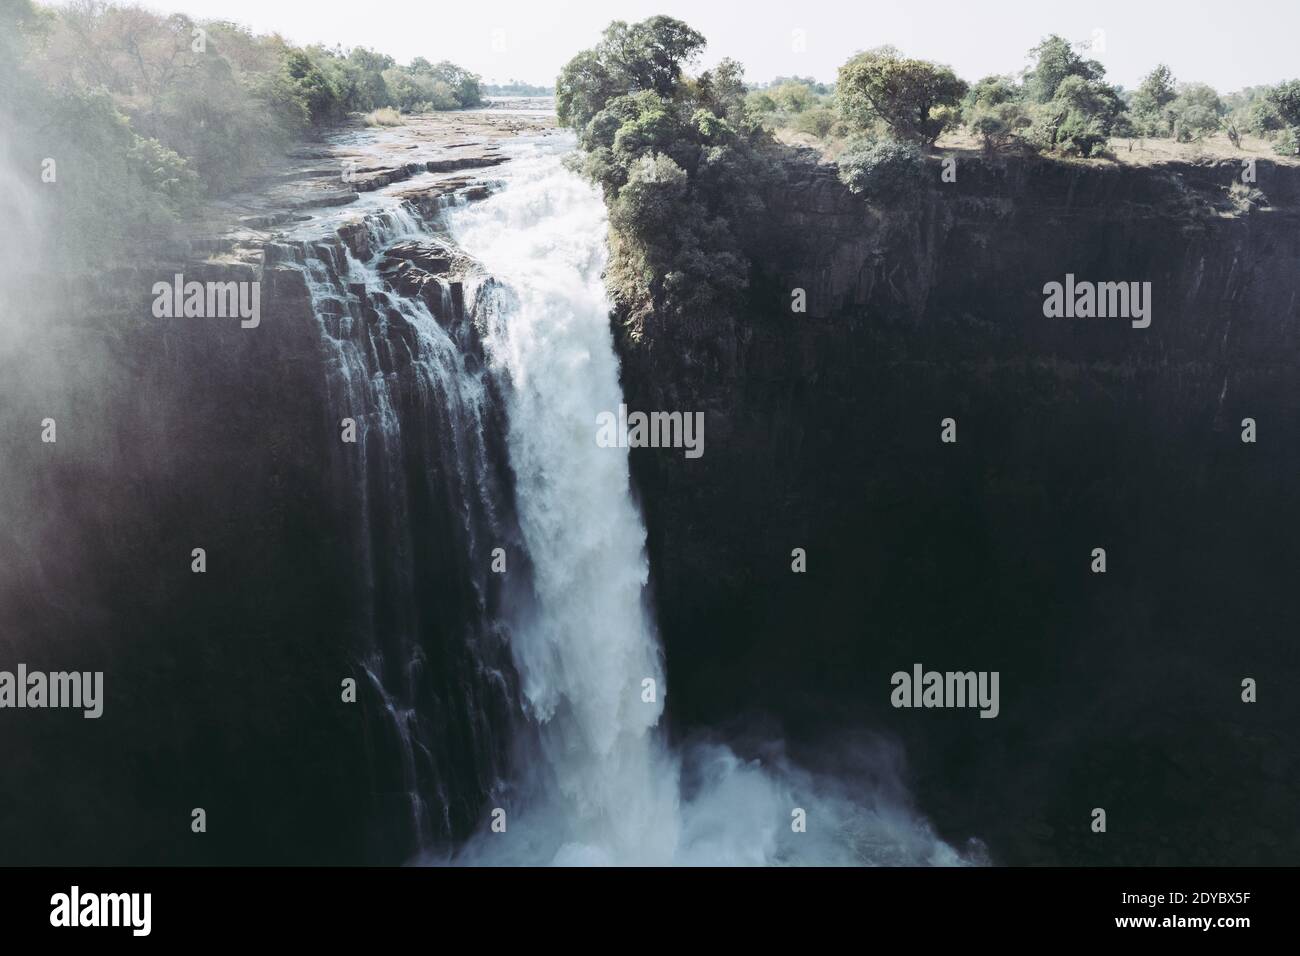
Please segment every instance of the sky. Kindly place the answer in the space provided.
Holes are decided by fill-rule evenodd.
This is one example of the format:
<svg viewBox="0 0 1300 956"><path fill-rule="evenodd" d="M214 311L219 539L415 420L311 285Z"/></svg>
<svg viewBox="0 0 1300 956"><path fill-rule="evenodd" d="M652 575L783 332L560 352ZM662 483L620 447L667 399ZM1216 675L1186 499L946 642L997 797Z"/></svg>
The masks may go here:
<svg viewBox="0 0 1300 956"><path fill-rule="evenodd" d="M888 43L910 56L946 63L968 81L993 73L1017 73L1025 64L1027 50L1052 31L1085 46L1106 66L1109 79L1131 89L1158 62L1168 63L1177 79L1208 82L1222 93L1300 75L1294 47L1300 32L1300 0L1252 0L1243 4L1198 0L904 0L692 0L498 0L494 3L437 0L145 0L140 5L164 12L182 12L198 19L231 19L261 32L278 32L293 43L372 47L404 63L415 57L453 61L495 83L513 79L550 86L562 65L579 50L592 46L611 19L634 21L662 13L684 20L710 40L702 67L728 56L745 64L747 80L760 82L792 73L832 81L837 67L855 52Z"/></svg>

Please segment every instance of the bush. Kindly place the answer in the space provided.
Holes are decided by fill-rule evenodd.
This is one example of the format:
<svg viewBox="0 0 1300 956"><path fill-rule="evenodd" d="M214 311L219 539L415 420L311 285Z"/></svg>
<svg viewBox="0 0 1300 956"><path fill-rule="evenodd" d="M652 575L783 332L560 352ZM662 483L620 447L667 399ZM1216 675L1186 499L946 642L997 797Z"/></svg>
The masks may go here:
<svg viewBox="0 0 1300 956"><path fill-rule="evenodd" d="M1177 96L1171 71L1167 65L1160 64L1141 81L1130 102L1131 121L1135 133L1142 136L1162 137L1171 135L1172 121L1167 109Z"/></svg>
<svg viewBox="0 0 1300 956"><path fill-rule="evenodd" d="M981 138L985 152L990 154L1013 143L1033 123L1020 98L1020 92L1008 77L991 76L983 79L970 90L963 101L962 115L964 123L970 131Z"/></svg>
<svg viewBox="0 0 1300 956"><path fill-rule="evenodd" d="M1272 150L1278 155L1295 157L1300 156L1300 128L1287 128L1278 135Z"/></svg>
<svg viewBox="0 0 1300 956"><path fill-rule="evenodd" d="M186 160L157 140L138 136L107 93L71 89L55 95L20 81L13 89L23 89L18 112L6 116L0 109L0 122L15 133L0 154L0 164L9 161L26 170L41 170L45 156L56 159L57 188L37 189L34 196L45 239L56 245L63 260L93 262L114 257L142 237L166 235L174 223L194 210L203 194L202 182Z"/></svg>
<svg viewBox="0 0 1300 956"><path fill-rule="evenodd" d="M400 112L390 107L384 107L366 114L365 121L369 126L399 126L404 124Z"/></svg>
<svg viewBox="0 0 1300 956"><path fill-rule="evenodd" d="M839 121L839 116L834 110L826 107L818 107L798 114L791 125L796 131L822 139L829 135Z"/></svg>
<svg viewBox="0 0 1300 956"><path fill-rule="evenodd" d="M1221 118L1226 111L1217 93L1206 84L1188 84L1181 87L1177 96L1168 105L1168 112L1174 137L1178 142L1189 142L1200 139L1219 130L1221 126Z"/></svg>
<svg viewBox="0 0 1300 956"><path fill-rule="evenodd" d="M874 140L860 140L852 143L838 161L839 177L852 192L881 203L891 203L906 199L918 192L925 181L926 168L923 154L916 146L887 139Z"/></svg>
<svg viewBox="0 0 1300 956"><path fill-rule="evenodd" d="M1244 124L1246 128L1260 136L1266 136L1284 129L1285 124L1274 103L1265 98L1254 101L1248 106Z"/></svg>
<svg viewBox="0 0 1300 956"><path fill-rule="evenodd" d="M795 82L786 82L770 89L769 94L779 110L790 113L800 113L815 106L819 98L807 84Z"/></svg>
<svg viewBox="0 0 1300 956"><path fill-rule="evenodd" d="M1033 123L1026 132L1026 139L1037 148L1054 151L1066 156L1095 157L1103 153L1110 136L1122 115L1123 105L1116 90L1100 80L1071 75L1060 82L1052 99L1035 107Z"/></svg>

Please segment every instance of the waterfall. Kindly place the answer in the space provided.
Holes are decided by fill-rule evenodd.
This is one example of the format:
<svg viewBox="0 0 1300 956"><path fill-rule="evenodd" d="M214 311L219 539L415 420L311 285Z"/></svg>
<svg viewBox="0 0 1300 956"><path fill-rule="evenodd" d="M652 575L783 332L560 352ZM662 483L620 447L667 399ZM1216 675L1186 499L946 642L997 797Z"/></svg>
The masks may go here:
<svg viewBox="0 0 1300 956"><path fill-rule="evenodd" d="M301 272L329 372L326 427L339 433L351 421L355 441L340 440L334 466L357 570L358 675L374 725L375 828L387 855L429 863L594 864L955 863L963 860L908 809L890 750L875 741L852 748L851 773L811 773L786 760L779 745L766 744L748 759L713 739L671 747L661 721L669 688L647 587L646 529L631 492L628 450L597 445L597 415L618 409L621 395L604 283L606 212L598 192L564 165L572 136L515 140L490 197L476 203L387 201L324 241L306 230L270 248L269 263ZM432 271L419 274L403 262L425 256Z"/></svg>
<svg viewBox="0 0 1300 956"><path fill-rule="evenodd" d="M960 858L907 811L888 757L874 748L866 756L871 782L866 790L799 770L774 750L764 762L742 760L720 743L698 743L679 755L670 752L660 724L666 692L662 654L646 596L648 572L643 521L631 493L627 450L596 445L597 415L617 409L621 398L604 285L606 215L599 193L563 165L572 137L517 143L497 192L484 202L449 211L446 224L453 239L484 268L470 298L490 365L501 377L506 398L508 447L523 545L530 559L533 591L528 605L510 610L510 645L528 717L537 730L515 761L517 805L505 808L505 832L485 827L462 851L460 861L575 864L954 863Z"/></svg>
<svg viewBox="0 0 1300 956"><path fill-rule="evenodd" d="M488 574L491 548L511 544L518 535L510 508L509 478L500 441L499 403L450 280L440 280L424 295L401 295L384 272L384 251L398 241L427 236L430 224L410 204L397 204L366 217L353 232L341 229L337 240L301 239L276 246L273 257L301 270L320 333L330 395L325 426L340 438L334 466L356 568L357 679L377 720L371 732L377 805L373 811L380 861L400 860L465 836L477 820L483 800L502 775L517 695L497 611L505 583ZM353 440L343 437L350 421Z"/></svg>
<svg viewBox="0 0 1300 956"><path fill-rule="evenodd" d="M551 845L555 862L671 862L678 816L676 770L653 731L663 711L664 678L658 640L643 596L648 577L644 526L630 496L627 451L596 446L596 414L617 408L621 399L603 282L605 210L592 188L561 166L565 141L520 146L498 194L485 202L456 209L447 216L451 235L490 275L473 293L473 309L486 330L485 351L508 385L508 441L523 539L532 562L535 603L512 627L512 648L529 716L539 725L541 754L550 778L548 815L530 822L534 846Z"/></svg>

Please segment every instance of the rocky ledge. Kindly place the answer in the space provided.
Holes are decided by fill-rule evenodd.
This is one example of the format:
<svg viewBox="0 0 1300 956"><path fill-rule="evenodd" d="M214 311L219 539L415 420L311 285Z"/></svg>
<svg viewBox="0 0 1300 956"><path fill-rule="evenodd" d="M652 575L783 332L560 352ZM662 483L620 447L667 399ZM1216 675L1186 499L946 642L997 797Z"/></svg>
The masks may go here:
<svg viewBox="0 0 1300 956"><path fill-rule="evenodd" d="M178 237L169 241L165 257L216 266L238 263L261 267L264 245L292 235L317 237L356 226L394 195L426 214L444 197L456 195L469 201L487 197L489 185L467 171L487 169L507 161L500 144L511 137L548 134L555 126L544 114L535 118L466 112L405 117L401 127L348 126L337 130L321 142L294 150L240 193L213 204Z"/></svg>

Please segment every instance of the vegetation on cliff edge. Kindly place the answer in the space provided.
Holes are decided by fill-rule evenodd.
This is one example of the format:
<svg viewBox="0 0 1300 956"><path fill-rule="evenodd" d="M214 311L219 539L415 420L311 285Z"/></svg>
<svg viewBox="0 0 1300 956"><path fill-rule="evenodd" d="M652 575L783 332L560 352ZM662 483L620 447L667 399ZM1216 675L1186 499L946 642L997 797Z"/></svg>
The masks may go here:
<svg viewBox="0 0 1300 956"><path fill-rule="evenodd" d="M479 77L453 64L417 58L403 67L391 57L362 48L295 47L277 35L261 36L233 23L159 15L143 8L83 0L59 8L43 7L26 0L9 0L0 11L0 119L7 133L0 162L31 177L32 183L59 184L57 203L33 189L42 227L70 242L85 241L89 255L156 232L194 209L202 198L227 194L293 144L355 113L391 107L406 112L479 106L483 98Z"/></svg>

